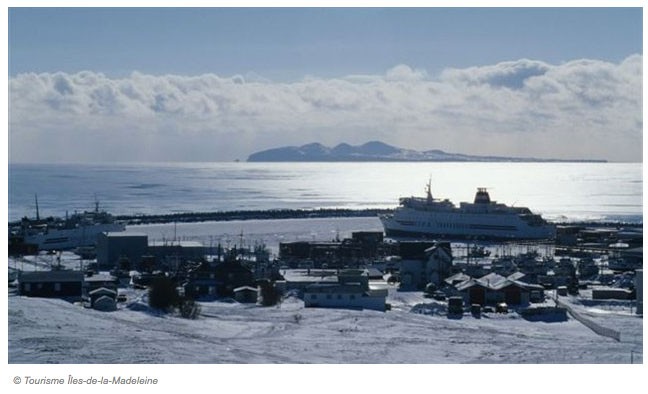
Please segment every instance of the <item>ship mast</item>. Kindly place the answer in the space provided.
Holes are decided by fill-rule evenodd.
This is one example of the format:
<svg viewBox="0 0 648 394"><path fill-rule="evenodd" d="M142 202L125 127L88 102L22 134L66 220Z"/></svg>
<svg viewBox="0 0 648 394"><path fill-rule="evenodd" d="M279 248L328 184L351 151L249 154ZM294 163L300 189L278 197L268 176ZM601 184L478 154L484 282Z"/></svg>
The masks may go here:
<svg viewBox="0 0 648 394"><path fill-rule="evenodd" d="M95 198L94 197L95 202L94 200L95 206L95 213L99 213L99 201L97 197L96 192L94 196Z"/></svg>
<svg viewBox="0 0 648 394"><path fill-rule="evenodd" d="M40 220L39 212L39 208L38 203L37 194L35 194L36 213L36 219L37 221Z"/></svg>

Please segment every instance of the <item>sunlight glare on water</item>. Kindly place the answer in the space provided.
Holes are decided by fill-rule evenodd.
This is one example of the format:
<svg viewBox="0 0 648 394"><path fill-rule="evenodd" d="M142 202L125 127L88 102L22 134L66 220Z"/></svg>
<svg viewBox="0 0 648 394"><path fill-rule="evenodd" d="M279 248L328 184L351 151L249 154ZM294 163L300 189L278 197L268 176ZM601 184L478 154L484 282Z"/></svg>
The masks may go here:
<svg viewBox="0 0 648 394"><path fill-rule="evenodd" d="M38 195L41 214L63 216L66 211L70 212L94 209L95 195L103 208L115 214L148 214L245 210L334 208L395 208L400 197L425 195L426 183L430 180L434 198L448 199L457 204L464 201L472 202L477 187L487 187L492 200L510 205L525 206L551 219L586 220L604 219L642 221L642 163L492 163L408 162L322 163L243 163L169 163L66 165L9 164L9 220L16 220L24 216L35 216L35 195Z"/></svg>

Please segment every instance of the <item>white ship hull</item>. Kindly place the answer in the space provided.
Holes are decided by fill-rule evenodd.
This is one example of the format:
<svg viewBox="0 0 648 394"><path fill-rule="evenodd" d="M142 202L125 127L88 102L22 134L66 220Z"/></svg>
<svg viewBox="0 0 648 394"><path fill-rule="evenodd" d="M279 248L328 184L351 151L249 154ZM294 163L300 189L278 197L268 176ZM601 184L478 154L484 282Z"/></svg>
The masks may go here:
<svg viewBox="0 0 648 394"><path fill-rule="evenodd" d="M418 237L450 239L491 239L496 240L543 239L555 239L555 227L525 207L512 207L492 201L485 188L478 188L475 198L473 203L462 202L458 207L448 200L433 199L429 182L428 181L426 198L412 197L400 198L400 205L392 215L385 215L380 217L387 236Z"/></svg>
<svg viewBox="0 0 648 394"><path fill-rule="evenodd" d="M530 225L519 216L514 214L490 214L451 212L427 212L404 208L400 208L392 215L385 215L380 217L387 236L408 236L432 238L459 239L553 239L555 235L555 227L550 225Z"/></svg>
<svg viewBox="0 0 648 394"><path fill-rule="evenodd" d="M96 244L97 237L100 233L107 232L117 232L125 230L125 226L118 223L104 223L77 227L70 229L50 229L45 232L28 235L24 238L24 243L37 245L39 250L58 250L71 249L83 246L92 246Z"/></svg>

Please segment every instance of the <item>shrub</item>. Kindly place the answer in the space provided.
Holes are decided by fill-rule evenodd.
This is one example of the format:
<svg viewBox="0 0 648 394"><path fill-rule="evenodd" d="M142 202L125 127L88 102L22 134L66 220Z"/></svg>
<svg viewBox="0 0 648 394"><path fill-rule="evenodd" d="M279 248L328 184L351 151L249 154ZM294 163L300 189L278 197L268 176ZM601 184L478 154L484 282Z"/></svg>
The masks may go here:
<svg viewBox="0 0 648 394"><path fill-rule="evenodd" d="M264 306L271 306L276 305L279 301L281 296L274 283L269 280L262 280L258 282L260 287L261 297L261 304Z"/></svg>
<svg viewBox="0 0 648 394"><path fill-rule="evenodd" d="M192 299L183 299L179 304L178 309L179 307L180 314L183 318L192 319L196 319L200 313L201 309L199 304Z"/></svg>
<svg viewBox="0 0 648 394"><path fill-rule="evenodd" d="M157 277L152 280L148 293L149 306L156 309L167 311L178 303L179 298L174 281L167 277Z"/></svg>

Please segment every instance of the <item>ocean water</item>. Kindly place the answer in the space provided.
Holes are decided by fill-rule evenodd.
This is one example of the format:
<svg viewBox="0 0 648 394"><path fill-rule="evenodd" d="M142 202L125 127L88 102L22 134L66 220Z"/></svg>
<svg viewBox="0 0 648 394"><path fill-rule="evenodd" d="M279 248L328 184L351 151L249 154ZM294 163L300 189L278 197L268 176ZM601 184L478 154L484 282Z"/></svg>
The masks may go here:
<svg viewBox="0 0 648 394"><path fill-rule="evenodd" d="M100 201L100 207L114 214L140 214L272 209L285 208L303 209L318 208L394 208L400 196L424 196L426 183L431 180L434 198L447 198L456 203L472 200L477 187L487 187L493 200L515 206L525 206L551 220L569 221L594 220L642 222L642 163L252 163L235 163L139 163L117 164L10 164L8 178L8 217L10 221L35 216L35 198L37 194L41 216L64 216L66 212L93 210L95 198Z"/></svg>

